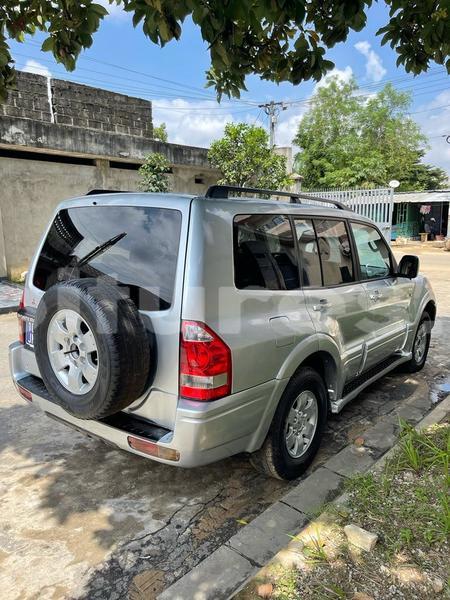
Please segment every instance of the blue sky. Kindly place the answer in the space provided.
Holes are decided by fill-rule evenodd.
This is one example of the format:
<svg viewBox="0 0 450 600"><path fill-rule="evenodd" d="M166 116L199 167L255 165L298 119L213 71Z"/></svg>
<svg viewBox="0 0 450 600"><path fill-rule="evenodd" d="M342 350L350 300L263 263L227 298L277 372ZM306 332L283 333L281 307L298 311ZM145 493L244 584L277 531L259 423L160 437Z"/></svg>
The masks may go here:
<svg viewBox="0 0 450 600"><path fill-rule="evenodd" d="M267 125L266 117L256 104L272 100L287 101L300 100L281 113L277 130L276 145L290 145L315 87L314 81L295 86L262 81L256 76L249 77L247 82L248 92L243 94L240 101L224 101L219 105L212 90L204 88L206 70L209 66L209 55L198 29L188 20L184 25L180 42L172 42L161 49L150 42L139 29L132 28L131 17L115 5L111 7L106 0L101 1L110 11L94 38L94 45L80 57L76 71L68 74L61 66L56 64L51 54L40 51L41 34L29 39L24 44L12 43L12 49L18 68L114 90L133 96L145 97L153 101L155 123L166 122L171 142L202 146L208 146L211 141L221 136L225 123L231 120ZM330 51L328 57L336 63L334 74L346 79L353 75L365 93L375 92L389 80L400 89L409 90L413 93L412 116L421 126L428 137L430 148L424 160L443 167L450 175L450 146L442 136L450 133L450 81L443 67L434 64L428 73L415 77L396 67L396 53L388 46L381 47L376 31L388 18L386 6L381 2L374 5L369 12L367 27L362 32L351 34L346 44L340 44Z"/></svg>

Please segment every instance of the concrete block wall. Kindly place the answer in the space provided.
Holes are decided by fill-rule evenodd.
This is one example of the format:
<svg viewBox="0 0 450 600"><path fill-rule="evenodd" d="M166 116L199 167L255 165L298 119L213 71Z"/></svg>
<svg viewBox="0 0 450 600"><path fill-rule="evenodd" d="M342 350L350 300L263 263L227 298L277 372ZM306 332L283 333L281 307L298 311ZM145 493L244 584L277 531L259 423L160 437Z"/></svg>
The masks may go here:
<svg viewBox="0 0 450 600"><path fill-rule="evenodd" d="M48 97L47 82L47 78L39 75L23 72L17 72L17 90L10 90L6 103L0 105L0 116L31 119L43 122L51 123L51 111Z"/></svg>
<svg viewBox="0 0 450 600"><path fill-rule="evenodd" d="M31 119L40 122L52 122L52 110L54 123L67 126L135 136L151 139L153 130L152 119L152 107L150 101L71 82L52 78L48 81L45 76L22 72L17 72L17 89L10 92L7 102L0 106L0 116Z"/></svg>
<svg viewBox="0 0 450 600"><path fill-rule="evenodd" d="M53 109L55 114L55 122L60 124L135 136L152 138L152 115L151 102L143 99L130 97L125 95L67 81L51 79Z"/></svg>

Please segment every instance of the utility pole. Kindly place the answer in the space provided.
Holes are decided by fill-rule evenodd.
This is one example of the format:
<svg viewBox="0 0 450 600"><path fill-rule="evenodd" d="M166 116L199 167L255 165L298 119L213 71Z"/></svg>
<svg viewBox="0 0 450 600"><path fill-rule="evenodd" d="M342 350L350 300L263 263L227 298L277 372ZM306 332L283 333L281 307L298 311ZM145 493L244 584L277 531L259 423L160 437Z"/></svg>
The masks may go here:
<svg viewBox="0 0 450 600"><path fill-rule="evenodd" d="M269 143L270 149L273 149L275 142L275 131L276 125L280 112L287 109L286 103L281 102L277 102L271 101L271 102L259 105L258 107L264 110L265 114L267 114L269 118Z"/></svg>

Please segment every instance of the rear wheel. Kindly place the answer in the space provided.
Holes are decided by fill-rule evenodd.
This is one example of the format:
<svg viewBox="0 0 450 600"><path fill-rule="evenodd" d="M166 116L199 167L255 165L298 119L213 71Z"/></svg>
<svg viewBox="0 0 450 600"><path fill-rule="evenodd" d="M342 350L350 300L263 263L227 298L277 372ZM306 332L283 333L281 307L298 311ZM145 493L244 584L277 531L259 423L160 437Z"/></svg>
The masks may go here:
<svg viewBox="0 0 450 600"><path fill-rule="evenodd" d="M431 340L431 319L427 312L424 312L418 326L414 340L411 359L405 366L407 372L414 373L419 371L424 367L427 357Z"/></svg>
<svg viewBox="0 0 450 600"><path fill-rule="evenodd" d="M251 456L251 461L254 467L261 472L280 479L294 479L300 476L311 463L320 445L327 414L327 400L325 387L319 373L308 367L300 369L289 383L281 399L265 441L261 449Z"/></svg>

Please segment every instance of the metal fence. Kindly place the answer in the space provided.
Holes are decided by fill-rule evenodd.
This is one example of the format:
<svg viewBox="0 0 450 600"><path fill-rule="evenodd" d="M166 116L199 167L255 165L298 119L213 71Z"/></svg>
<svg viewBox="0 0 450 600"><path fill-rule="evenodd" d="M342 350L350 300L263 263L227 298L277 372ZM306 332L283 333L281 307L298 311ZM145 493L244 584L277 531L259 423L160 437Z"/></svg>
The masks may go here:
<svg viewBox="0 0 450 600"><path fill-rule="evenodd" d="M369 218L376 222L389 242L391 238L393 211L394 202L393 199L393 188L377 188L375 189L325 190L308 192L306 193L316 196L339 201L346 205L358 214Z"/></svg>

